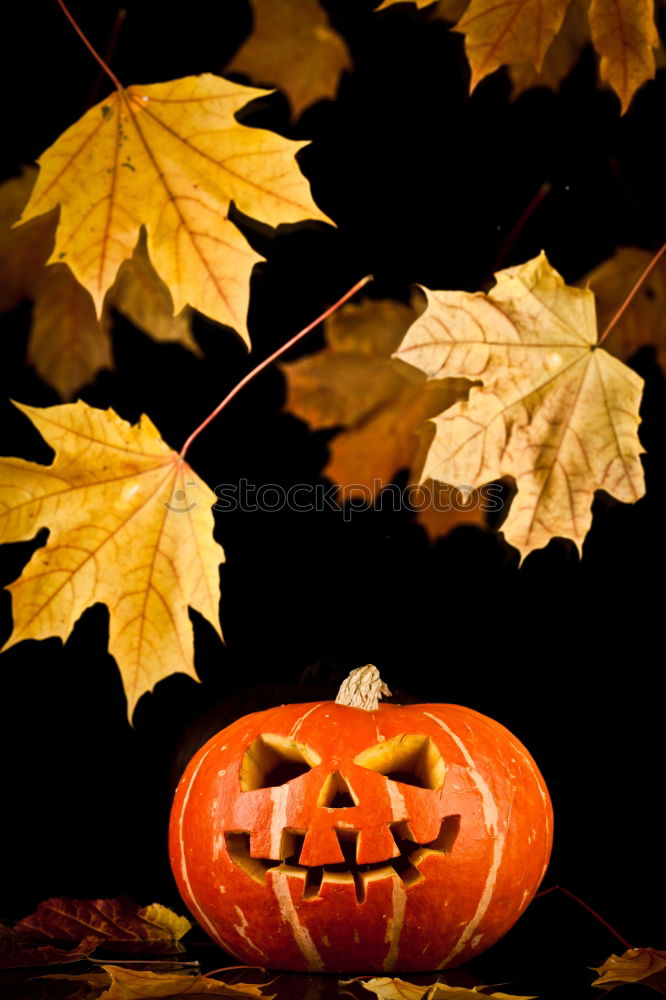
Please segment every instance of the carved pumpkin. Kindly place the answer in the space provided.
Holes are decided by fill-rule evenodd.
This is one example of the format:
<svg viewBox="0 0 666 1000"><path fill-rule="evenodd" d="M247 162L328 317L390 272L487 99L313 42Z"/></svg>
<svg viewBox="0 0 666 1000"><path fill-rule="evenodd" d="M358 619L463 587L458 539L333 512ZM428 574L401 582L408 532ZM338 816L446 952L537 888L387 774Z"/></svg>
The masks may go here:
<svg viewBox="0 0 666 1000"><path fill-rule="evenodd" d="M513 925L535 894L548 863L552 839L552 810L545 783L529 753L507 729L476 711L453 705L377 705L377 690L381 684L374 666L352 672L336 701L285 705L245 716L215 735L191 760L176 791L170 826L170 858L180 893L194 917L221 947L245 962L291 970L372 973L437 969L456 966L488 947Z"/></svg>

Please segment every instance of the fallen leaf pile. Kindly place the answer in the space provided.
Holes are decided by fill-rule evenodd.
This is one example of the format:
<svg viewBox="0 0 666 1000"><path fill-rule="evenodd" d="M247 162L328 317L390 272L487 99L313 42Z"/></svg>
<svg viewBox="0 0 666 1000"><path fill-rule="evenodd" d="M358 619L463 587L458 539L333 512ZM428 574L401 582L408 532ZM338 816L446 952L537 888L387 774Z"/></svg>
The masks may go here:
<svg viewBox="0 0 666 1000"><path fill-rule="evenodd" d="M61 964L85 958L101 946L110 947L118 953L170 954L184 951L179 939L191 928L191 922L158 903L142 908L130 899L76 900L53 898L40 903L36 911L10 928L0 927L0 969L47 964Z"/></svg>

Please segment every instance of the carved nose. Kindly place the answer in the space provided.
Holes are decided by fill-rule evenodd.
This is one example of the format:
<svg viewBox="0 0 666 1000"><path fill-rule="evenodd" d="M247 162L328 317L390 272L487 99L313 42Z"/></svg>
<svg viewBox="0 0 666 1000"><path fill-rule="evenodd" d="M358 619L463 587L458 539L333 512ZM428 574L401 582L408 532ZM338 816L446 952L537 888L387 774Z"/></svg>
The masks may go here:
<svg viewBox="0 0 666 1000"><path fill-rule="evenodd" d="M358 801L348 783L339 772L333 772L327 776L323 783L318 800L318 806L325 808L349 808L358 805Z"/></svg>

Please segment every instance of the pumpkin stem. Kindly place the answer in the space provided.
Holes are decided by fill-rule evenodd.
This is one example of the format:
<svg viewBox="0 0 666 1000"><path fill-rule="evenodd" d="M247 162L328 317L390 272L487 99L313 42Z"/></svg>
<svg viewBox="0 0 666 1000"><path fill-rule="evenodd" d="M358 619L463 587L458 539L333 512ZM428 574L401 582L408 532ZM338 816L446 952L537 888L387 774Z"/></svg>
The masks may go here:
<svg viewBox="0 0 666 1000"><path fill-rule="evenodd" d="M335 700L337 703L370 711L378 710L379 700L382 696L390 696L391 692L387 686L381 679L378 669L372 663L353 670L342 684Z"/></svg>

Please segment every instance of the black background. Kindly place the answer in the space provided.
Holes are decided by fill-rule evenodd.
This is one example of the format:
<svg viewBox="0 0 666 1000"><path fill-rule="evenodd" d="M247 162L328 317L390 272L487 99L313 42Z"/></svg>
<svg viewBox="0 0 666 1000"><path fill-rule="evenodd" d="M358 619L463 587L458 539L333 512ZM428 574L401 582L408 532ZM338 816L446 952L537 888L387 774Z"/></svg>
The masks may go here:
<svg viewBox="0 0 666 1000"><path fill-rule="evenodd" d="M331 696L350 667L374 661L390 685L420 700L464 703L503 722L529 747L549 784L556 814L556 845L544 886L561 883L585 898L636 945L666 946L663 734L664 380L648 348L631 361L646 382L641 439L646 450L647 496L631 508L599 495L582 562L571 544L557 539L522 566L500 537L465 527L432 546L409 512L312 513L232 513L217 517L216 537L223 546L221 621L227 645L194 613L198 684L176 674L141 700L130 729L119 673L106 651L108 614L102 605L86 611L68 640L27 641L4 653L0 662L0 759L3 763L2 879L1 918L19 918L46 896L103 897L126 893L140 901L179 904L165 852L171 776L182 735L197 716L250 685L310 683ZM544 249L568 282L574 282L624 243L655 250L663 240L664 160L656 145L664 120L666 76L642 88L624 117L613 94L597 88L594 55L588 49L558 95L535 89L512 103L504 70L483 82L470 100L462 38L408 4L375 15L369 1L325 3L351 48L356 70L343 78L337 103L319 102L292 126L285 98L277 92L254 107L242 120L313 142L298 158L319 205L338 226L308 225L270 235L242 222L245 234L267 261L254 269L249 323L254 347L250 359L236 335L199 317L194 326L206 360L155 343L118 317L114 337L116 372L104 372L80 397L132 421L145 411L175 449L249 368L276 348L367 272L377 276L367 295L406 300L413 281L434 288L478 289L491 273L507 235L544 181L553 188L524 227L504 263L517 264ZM98 69L54 2L13 6L6 41L12 65L4 90L4 177L36 158L84 109ZM326 457L328 434L314 434L283 410L284 381L275 367L255 380L191 448L190 463L209 484L318 482ZM209 5L193 0L176 8L131 1L112 66L126 85L221 70L251 26L249 10L241 0ZM535 902L517 928L486 958L487 982L513 976L521 962L542 968L571 952L582 969L622 946L573 903L556 895ZM2 321L3 452L43 461L51 457L38 435L6 399L46 406L60 401L24 363L31 307L26 303ZM112 2L73 2L70 8L97 48L104 52L117 9ZM4 547L0 568L3 585L16 578L38 541ZM11 632L11 602L2 592L0 640ZM320 330L291 352L292 358L322 347ZM241 700L220 709L219 719L245 709Z"/></svg>

